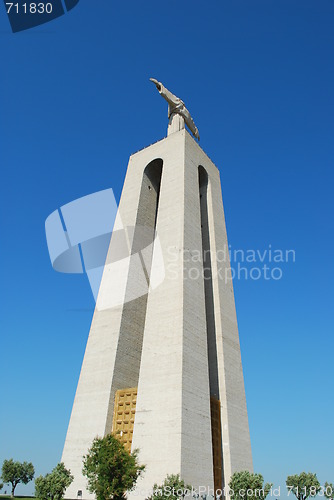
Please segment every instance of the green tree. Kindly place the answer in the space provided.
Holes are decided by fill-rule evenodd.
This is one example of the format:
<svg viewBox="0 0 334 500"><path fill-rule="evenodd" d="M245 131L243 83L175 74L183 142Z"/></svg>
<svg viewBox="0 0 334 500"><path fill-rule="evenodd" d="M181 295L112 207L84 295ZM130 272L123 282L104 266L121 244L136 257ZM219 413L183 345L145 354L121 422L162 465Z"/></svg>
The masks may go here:
<svg viewBox="0 0 334 500"><path fill-rule="evenodd" d="M191 493L192 489L192 485L186 485L183 480L180 479L180 475L178 474L176 475L167 475L167 476L162 485L154 484L153 488L153 492L152 496L147 499L150 500L178 500L181 496L181 498L187 496Z"/></svg>
<svg viewBox="0 0 334 500"><path fill-rule="evenodd" d="M298 500L305 500L309 497L314 497L317 495L321 488L320 484L315 473L309 473L304 472L294 475L288 476L286 480L286 484L289 491L291 491L295 495Z"/></svg>
<svg viewBox="0 0 334 500"><path fill-rule="evenodd" d="M4 485L2 484L4 483L0 483L0 491L2 489Z"/></svg>
<svg viewBox="0 0 334 500"><path fill-rule="evenodd" d="M263 476L260 474L255 474L248 471L241 471L235 473L232 475L229 483L230 495L232 500L238 500L257 499L264 500L269 493L273 483L268 483L264 484Z"/></svg>
<svg viewBox="0 0 334 500"><path fill-rule="evenodd" d="M327 499L332 500L333 500L334 496L334 487L333 483L330 483L326 482L324 486L324 495Z"/></svg>
<svg viewBox="0 0 334 500"><path fill-rule="evenodd" d="M65 492L66 488L68 488L72 482L74 478L71 474L70 470L66 469L65 465L61 462L53 469L51 473L47 474L44 476L39 476L35 481L35 496L41 500L61 500Z"/></svg>
<svg viewBox="0 0 334 500"><path fill-rule="evenodd" d="M88 452L83 461L83 474L88 478L88 488L90 492L95 493L97 500L107 500L111 499L116 500L125 499L125 491L130 491L134 486L138 478L145 469L145 465L139 465L137 458L138 449L129 454L119 439L113 435L109 434L103 438L95 438Z"/></svg>
<svg viewBox="0 0 334 500"><path fill-rule="evenodd" d="M16 486L20 483L26 484L32 480L35 472L33 464L30 462L24 462L22 463L18 461L14 462L14 459L4 460L2 467L1 477L4 483L9 483L12 485L12 489L11 496L13 497L15 494L15 490Z"/></svg>

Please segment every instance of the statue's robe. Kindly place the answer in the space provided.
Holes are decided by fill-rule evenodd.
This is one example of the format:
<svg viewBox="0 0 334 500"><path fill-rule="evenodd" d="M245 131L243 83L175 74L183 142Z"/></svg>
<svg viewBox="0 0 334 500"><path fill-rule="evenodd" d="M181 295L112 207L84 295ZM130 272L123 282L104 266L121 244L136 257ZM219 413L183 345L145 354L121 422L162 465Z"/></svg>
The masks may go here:
<svg viewBox="0 0 334 500"><path fill-rule="evenodd" d="M178 114L184 118L185 122L194 136L199 140L199 133L197 128L190 114L183 101L179 98L173 94L165 87L160 83L160 87L159 92L164 99L168 102L168 118L171 120L174 114Z"/></svg>

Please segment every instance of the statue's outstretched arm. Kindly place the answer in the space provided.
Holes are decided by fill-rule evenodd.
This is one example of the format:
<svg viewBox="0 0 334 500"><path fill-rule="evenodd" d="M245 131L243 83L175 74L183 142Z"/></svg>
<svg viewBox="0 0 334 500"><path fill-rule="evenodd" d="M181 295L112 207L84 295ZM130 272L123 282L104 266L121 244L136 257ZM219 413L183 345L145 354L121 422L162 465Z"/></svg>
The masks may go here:
<svg viewBox="0 0 334 500"><path fill-rule="evenodd" d="M192 133L199 141L200 139L199 132L188 110L185 106L184 108L180 114L184 117L185 121L185 122Z"/></svg>
<svg viewBox="0 0 334 500"><path fill-rule="evenodd" d="M155 85L161 96L172 106L176 106L182 103L181 99L180 99L169 91L162 83L153 78L150 78L150 82L151 80Z"/></svg>

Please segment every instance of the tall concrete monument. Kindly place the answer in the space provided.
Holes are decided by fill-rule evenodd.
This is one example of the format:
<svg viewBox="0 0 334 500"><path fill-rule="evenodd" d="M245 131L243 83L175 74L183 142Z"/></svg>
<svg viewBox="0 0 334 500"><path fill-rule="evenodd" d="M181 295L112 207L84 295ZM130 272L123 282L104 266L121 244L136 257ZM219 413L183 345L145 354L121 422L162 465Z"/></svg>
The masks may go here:
<svg viewBox="0 0 334 500"><path fill-rule="evenodd" d="M238 332L219 173L218 169L185 129L185 123L197 139L199 134L190 114L183 102L156 80L151 79L169 105L169 124L167 137L131 156L97 300L64 448L62 460L75 477L64 498L76 499L81 491L83 500L95 497L86 490L86 481L82 474L82 459L96 436L103 436L111 432L117 433L129 450L139 448L139 461L146 465L146 471L137 484L137 490L128 496L145 499L154 483L161 484L167 475L179 473L186 483L196 487L220 489L227 485L231 475L238 470L252 470L252 458Z"/></svg>

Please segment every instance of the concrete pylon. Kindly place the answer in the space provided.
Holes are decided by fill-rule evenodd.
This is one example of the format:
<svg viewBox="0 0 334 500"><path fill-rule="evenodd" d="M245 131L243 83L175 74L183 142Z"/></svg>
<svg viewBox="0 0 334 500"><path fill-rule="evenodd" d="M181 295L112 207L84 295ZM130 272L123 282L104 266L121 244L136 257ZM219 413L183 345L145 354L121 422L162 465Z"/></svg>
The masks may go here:
<svg viewBox="0 0 334 500"><path fill-rule="evenodd" d="M136 491L128 495L143 499L148 497L154 483L161 484L167 475L179 473L184 481L206 494L226 486L232 473L239 470L252 470L251 448L238 333L219 174L218 169L184 128L131 156L92 323L67 435L62 460L75 477L64 498L75 499L81 490L83 499L94 498L86 489L86 481L82 476L82 459L95 437L118 431L129 450L139 448L139 462L146 464L145 475L138 481Z"/></svg>

